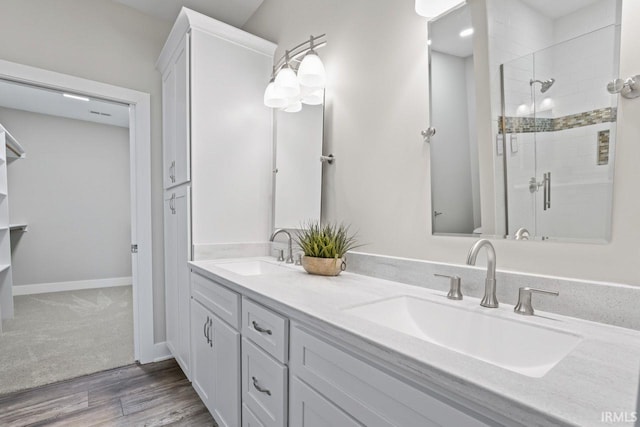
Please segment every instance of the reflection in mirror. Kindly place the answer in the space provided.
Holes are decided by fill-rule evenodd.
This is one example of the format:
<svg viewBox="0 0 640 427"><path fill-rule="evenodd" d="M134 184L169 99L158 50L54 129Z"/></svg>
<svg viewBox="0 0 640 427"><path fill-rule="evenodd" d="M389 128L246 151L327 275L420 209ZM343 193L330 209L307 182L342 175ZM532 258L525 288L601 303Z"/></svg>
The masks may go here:
<svg viewBox="0 0 640 427"><path fill-rule="evenodd" d="M541 2L537 0L470 0L468 4L457 8L429 23L430 45L432 125L439 131L431 144L433 233L485 234L512 238L527 231L531 240L558 239L576 241L606 242L610 234L614 164L617 97L607 93L607 83L618 77L621 0L576 0L569 2ZM475 31L473 56L476 67L472 84L465 79L467 92L475 87L475 98L467 93L467 108L460 103L463 82L460 71L443 72L441 40L455 36L454 26L470 5L472 26L485 31ZM476 107L490 109L492 140L488 141L473 135ZM478 64L489 65L489 81L480 79L485 73L478 72ZM465 187L455 187L457 181L464 181ZM457 45L464 45L459 31ZM448 212L452 207L465 212ZM468 152L460 151L461 147L470 147ZM461 171L469 161L468 171ZM459 87L451 87L455 79Z"/></svg>
<svg viewBox="0 0 640 427"><path fill-rule="evenodd" d="M275 170L274 228L300 228L301 223L311 220L320 220L321 203L322 165L320 158L322 154L324 105L305 105L300 112L290 113L282 111L277 111L275 120L276 126Z"/></svg>
<svg viewBox="0 0 640 427"><path fill-rule="evenodd" d="M468 234L480 227L480 202L478 168L478 150L475 117L475 90L473 44L473 30L469 5L464 4L439 19L429 23L430 49L431 124L438 131L432 139L431 150L432 208L432 221L434 233L455 233Z"/></svg>

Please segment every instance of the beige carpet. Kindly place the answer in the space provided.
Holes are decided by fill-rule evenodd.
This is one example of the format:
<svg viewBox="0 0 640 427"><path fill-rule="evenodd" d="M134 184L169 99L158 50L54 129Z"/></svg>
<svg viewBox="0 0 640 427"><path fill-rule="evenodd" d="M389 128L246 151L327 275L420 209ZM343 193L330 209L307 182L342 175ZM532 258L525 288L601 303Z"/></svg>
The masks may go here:
<svg viewBox="0 0 640 427"><path fill-rule="evenodd" d="M15 317L3 323L3 332L0 336L0 395L129 364L134 361L133 334L132 288L128 286L21 296L14 297Z"/></svg>

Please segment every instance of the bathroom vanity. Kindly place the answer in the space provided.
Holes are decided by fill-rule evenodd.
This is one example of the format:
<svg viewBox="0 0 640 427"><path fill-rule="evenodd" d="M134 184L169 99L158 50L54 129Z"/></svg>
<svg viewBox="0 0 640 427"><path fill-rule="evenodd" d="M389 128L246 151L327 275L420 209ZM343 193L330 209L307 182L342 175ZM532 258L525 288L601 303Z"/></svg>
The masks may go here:
<svg viewBox="0 0 640 427"><path fill-rule="evenodd" d="M276 262L270 257L191 262L191 295L192 379L195 389L221 426L323 426L444 425L467 426L494 425L599 425L603 411L634 411L640 364L640 332L542 312L530 317L517 316L510 305L495 309L482 308L474 297L452 302L440 291L349 273L331 278L307 275L301 268ZM455 335L465 334L466 349L456 345ZM471 321L477 332L465 332L468 326Z"/></svg>

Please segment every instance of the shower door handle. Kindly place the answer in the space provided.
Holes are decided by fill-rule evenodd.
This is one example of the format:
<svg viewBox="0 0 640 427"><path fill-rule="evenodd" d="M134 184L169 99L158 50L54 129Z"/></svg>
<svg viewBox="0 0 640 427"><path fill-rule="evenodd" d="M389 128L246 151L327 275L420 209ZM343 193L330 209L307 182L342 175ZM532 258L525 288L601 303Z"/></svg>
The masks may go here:
<svg viewBox="0 0 640 427"><path fill-rule="evenodd" d="M551 174L552 173L548 172L544 174L543 185L544 183L544 198L543 207L545 211L551 208Z"/></svg>

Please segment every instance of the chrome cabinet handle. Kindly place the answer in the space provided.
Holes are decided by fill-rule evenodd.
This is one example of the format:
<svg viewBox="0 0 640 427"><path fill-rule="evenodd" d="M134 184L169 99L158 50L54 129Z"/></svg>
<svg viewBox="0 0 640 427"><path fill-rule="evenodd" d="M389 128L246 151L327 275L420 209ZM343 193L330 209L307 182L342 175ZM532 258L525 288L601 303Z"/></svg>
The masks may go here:
<svg viewBox="0 0 640 427"><path fill-rule="evenodd" d="M171 164L169 169L170 175L170 179L172 183L175 183L176 179L175 174L175 165L176 163L174 159Z"/></svg>
<svg viewBox="0 0 640 427"><path fill-rule="evenodd" d="M172 214L176 214L175 202L176 198L175 193L173 193L171 198L170 201L170 207Z"/></svg>
<svg viewBox="0 0 640 427"><path fill-rule="evenodd" d="M549 295L554 296L558 296L559 292L555 291L551 291L526 287L521 287L519 290L519 295L517 304L514 308L514 312L521 315L525 315L529 316L534 314L534 310L532 306L532 294L535 293Z"/></svg>
<svg viewBox="0 0 640 427"><path fill-rule="evenodd" d="M267 389L263 388L259 385L258 381L254 375L252 378L252 380L254 388L260 392L269 395L267 396L271 396L271 392Z"/></svg>
<svg viewBox="0 0 640 427"><path fill-rule="evenodd" d="M259 326L256 321L252 321L252 326L253 324L254 329L261 333L265 333L269 335L272 335L272 331L269 329L265 329Z"/></svg>
<svg viewBox="0 0 640 427"><path fill-rule="evenodd" d="M212 326L212 319L213 318L209 319L209 344L212 349L213 346L213 338L211 336Z"/></svg>
<svg viewBox="0 0 640 427"><path fill-rule="evenodd" d="M207 319L205 322L203 326L203 334L206 339L207 339L207 343L209 343L209 338L207 328L208 330L209 318L207 315Z"/></svg>

